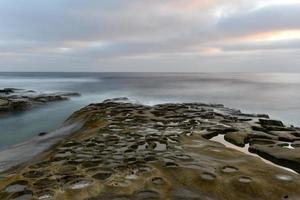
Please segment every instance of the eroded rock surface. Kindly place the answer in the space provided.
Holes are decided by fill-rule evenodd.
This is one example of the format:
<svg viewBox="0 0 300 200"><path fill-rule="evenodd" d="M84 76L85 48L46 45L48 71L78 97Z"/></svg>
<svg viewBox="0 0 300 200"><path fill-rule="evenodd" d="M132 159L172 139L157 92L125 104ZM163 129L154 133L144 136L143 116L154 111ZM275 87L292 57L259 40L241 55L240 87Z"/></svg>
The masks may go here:
<svg viewBox="0 0 300 200"><path fill-rule="evenodd" d="M191 103L183 104L169 104L157 105L153 107L129 103L115 102L111 99L102 103L90 105L73 114L68 122L85 120L83 127L78 131L58 144L35 161L4 173L0 182L0 199L58 199L115 200L168 199L177 200L181 199L194 200L263 200L300 199L300 180L299 175L265 163L259 158L245 154L208 139L219 134L229 134L228 138L238 144L249 143L253 149L282 158L294 160L293 169L298 169L299 164L294 151L298 151L299 144L296 139L288 145L293 148L286 148L278 136L271 133L276 127L285 128L290 132L295 133L300 130L277 123L262 122L258 119L267 115L245 115L220 105ZM273 153L264 147L287 149L288 152ZM298 134L291 134L298 138Z"/></svg>
<svg viewBox="0 0 300 200"><path fill-rule="evenodd" d="M62 92L56 93L39 93L31 90L27 90L12 88L3 88L5 89L0 89L0 113L4 113L27 110L35 106L43 104L49 102L66 100L70 99L68 98L74 96L78 96L81 94L77 93L71 92L60 93Z"/></svg>

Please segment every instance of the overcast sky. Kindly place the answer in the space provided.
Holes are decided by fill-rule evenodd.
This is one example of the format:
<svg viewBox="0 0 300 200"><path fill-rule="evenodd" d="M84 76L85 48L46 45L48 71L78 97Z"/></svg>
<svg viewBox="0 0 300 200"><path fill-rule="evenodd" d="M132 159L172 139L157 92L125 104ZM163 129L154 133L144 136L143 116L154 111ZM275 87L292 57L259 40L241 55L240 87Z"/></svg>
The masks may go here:
<svg viewBox="0 0 300 200"><path fill-rule="evenodd" d="M229 71L241 72L300 72L300 0L0 0L0 71L138 71L225 72Z"/></svg>

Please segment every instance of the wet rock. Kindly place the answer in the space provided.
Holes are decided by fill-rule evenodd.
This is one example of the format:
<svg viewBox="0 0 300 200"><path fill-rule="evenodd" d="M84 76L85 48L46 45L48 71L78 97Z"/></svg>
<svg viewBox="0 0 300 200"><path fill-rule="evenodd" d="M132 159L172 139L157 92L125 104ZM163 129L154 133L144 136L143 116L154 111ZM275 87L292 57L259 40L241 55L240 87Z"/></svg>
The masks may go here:
<svg viewBox="0 0 300 200"><path fill-rule="evenodd" d="M38 189L54 188L55 188L57 184L57 182L55 180L47 178L43 178L43 179L38 180L32 184Z"/></svg>
<svg viewBox="0 0 300 200"><path fill-rule="evenodd" d="M23 177L28 178L39 178L43 176L45 174L43 172L39 171L35 171L31 170L33 171L29 171L23 174Z"/></svg>
<svg viewBox="0 0 300 200"><path fill-rule="evenodd" d="M248 132L247 135L248 138L247 139L248 141L257 140L255 139L259 140L261 139L262 140L278 140L278 136L273 135L269 133L258 131L251 131L253 132Z"/></svg>
<svg viewBox="0 0 300 200"><path fill-rule="evenodd" d="M30 109L35 106L41 105L43 103L66 100L70 97L77 96L81 95L78 93L68 93L70 92L62 93L42 94L34 91L28 90L10 88L7 88L0 90L0 113L3 112L9 112L24 111Z"/></svg>
<svg viewBox="0 0 300 200"><path fill-rule="evenodd" d="M273 135L278 137L278 140L282 141L286 141L291 142L299 139L299 137L298 137L293 134L295 132L287 131L270 131L269 134Z"/></svg>
<svg viewBox="0 0 300 200"><path fill-rule="evenodd" d="M4 99L1 99L0 97L0 112L6 112L10 110L11 109L10 102L8 100Z"/></svg>
<svg viewBox="0 0 300 200"><path fill-rule="evenodd" d="M225 140L234 144L238 146L244 147L245 145L248 141L248 134L243 132L229 132L231 133L227 133L224 137Z"/></svg>
<svg viewBox="0 0 300 200"><path fill-rule="evenodd" d="M164 179L160 177L153 177L155 178L151 178L153 179L151 180L153 184L157 185L161 185L165 183Z"/></svg>
<svg viewBox="0 0 300 200"><path fill-rule="evenodd" d="M283 174L276 174L275 177L280 180L285 181L292 181L293 179L291 176Z"/></svg>
<svg viewBox="0 0 300 200"><path fill-rule="evenodd" d="M200 177L205 180L212 181L216 179L216 175L208 172L205 172L201 174Z"/></svg>
<svg viewBox="0 0 300 200"><path fill-rule="evenodd" d="M32 191L26 190L27 191L18 192L13 194L10 198L14 200L32 200L33 196L33 195Z"/></svg>
<svg viewBox="0 0 300 200"><path fill-rule="evenodd" d="M251 177L243 176L242 176L238 178L238 181L242 183L251 183L253 181Z"/></svg>
<svg viewBox="0 0 300 200"><path fill-rule="evenodd" d="M150 190L143 190L145 191L140 191L135 194L134 197L135 200L157 200L161 199L160 196L160 194L154 191Z"/></svg>
<svg viewBox="0 0 300 200"><path fill-rule="evenodd" d="M179 165L173 162L168 162L164 164L166 165L165 166L169 168L179 167L177 166Z"/></svg>
<svg viewBox="0 0 300 200"><path fill-rule="evenodd" d="M115 103L120 102L124 102L131 101L126 97L120 97L116 98L108 99L102 102L105 103L110 103L114 102Z"/></svg>
<svg viewBox="0 0 300 200"><path fill-rule="evenodd" d="M23 111L28 109L32 106L31 102L30 102L23 98L21 100L21 98L19 99L11 99L9 104L10 106L10 110L13 111Z"/></svg>
<svg viewBox="0 0 300 200"><path fill-rule="evenodd" d="M259 119L260 124L263 126L273 126L284 127L284 125L281 121L277 120L263 119Z"/></svg>
<svg viewBox="0 0 300 200"><path fill-rule="evenodd" d="M11 88L3 88L5 89L0 89L0 93L4 93L7 94L12 93L17 89Z"/></svg>
<svg viewBox="0 0 300 200"><path fill-rule="evenodd" d="M263 141L263 143L255 142L249 147L249 151L257 154L264 158L282 166L284 166L292 169L299 173L300 173L300 156L299 158L300 153L300 149L298 148L295 149L287 148L286 149L284 145L274 145L277 143L269 141L266 143L268 141Z"/></svg>
<svg viewBox="0 0 300 200"><path fill-rule="evenodd" d="M213 200L268 199L272 200L285 198L292 199L300 196L300 179L298 175L264 162L258 158L227 147L217 142L208 140L211 136L221 134L229 142L239 146L249 144L251 151L282 166L286 166L297 171L299 169L300 141L299 128L282 126L277 122L257 122L262 117L257 115L243 115L240 111L217 105L196 103L182 104L164 104L153 106L145 106L140 104L132 103L125 98L108 100L102 103L92 104L76 112L70 117L68 122L84 121L83 127L57 144L34 160L0 175L0 199L11 199L12 196L23 199L64 199L68 200L79 199L116 199L132 200L143 199L190 199ZM40 103L49 98L38 97ZM6 105L7 101L1 104Z"/></svg>
<svg viewBox="0 0 300 200"><path fill-rule="evenodd" d="M25 190L27 187L28 186L28 182L23 180L19 180L21 181L17 181L12 183L5 188L4 191L8 193L12 193L21 192L25 191Z"/></svg>
<svg viewBox="0 0 300 200"><path fill-rule="evenodd" d="M294 131L296 130L292 127L283 127L273 126L270 126L266 127L268 131Z"/></svg>
<svg viewBox="0 0 300 200"><path fill-rule="evenodd" d="M226 166L222 167L221 171L225 173L233 173L238 171L239 169L233 166Z"/></svg>
<svg viewBox="0 0 300 200"><path fill-rule="evenodd" d="M179 188L174 190L171 192L171 198L169 199L174 200L197 200L206 199L208 198L204 198L202 194L196 191L192 191L188 189L183 188Z"/></svg>
<svg viewBox="0 0 300 200"><path fill-rule="evenodd" d="M73 190L78 190L88 187L92 184L92 181L90 180L86 180L82 179L84 180L78 180L71 182L69 188Z"/></svg>
<svg viewBox="0 0 300 200"><path fill-rule="evenodd" d="M262 118L269 119L270 118L269 115L265 114L251 114L241 113L237 115L242 116L256 118Z"/></svg>
<svg viewBox="0 0 300 200"><path fill-rule="evenodd" d="M9 104L9 101L5 99L0 99L0 106L5 106Z"/></svg>
<svg viewBox="0 0 300 200"><path fill-rule="evenodd" d="M97 174L93 175L93 179L94 177L95 179L103 181L109 178L112 174L112 172L108 171L103 171L99 172Z"/></svg>
<svg viewBox="0 0 300 200"><path fill-rule="evenodd" d="M38 192L37 193L37 199L44 200L49 200L53 199L54 195L54 192L51 190L42 190Z"/></svg>
<svg viewBox="0 0 300 200"><path fill-rule="evenodd" d="M47 132L41 132L37 135L40 136L44 136L48 134Z"/></svg>

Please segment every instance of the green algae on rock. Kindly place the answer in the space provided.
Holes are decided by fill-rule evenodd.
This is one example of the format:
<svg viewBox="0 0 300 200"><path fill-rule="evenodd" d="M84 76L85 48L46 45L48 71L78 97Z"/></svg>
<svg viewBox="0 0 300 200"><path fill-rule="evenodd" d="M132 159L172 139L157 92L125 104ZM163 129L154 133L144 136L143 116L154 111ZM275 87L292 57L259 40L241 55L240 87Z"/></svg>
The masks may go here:
<svg viewBox="0 0 300 200"><path fill-rule="evenodd" d="M291 168L298 171L299 163L296 154L300 145L294 140L289 145L288 151L269 151L261 147L278 148L278 143L282 143L279 137L271 133L269 126L274 132L274 127L286 128L295 133L299 132L299 128L287 127L278 123L269 122L266 115L246 115L218 104L187 103L183 104L166 104L151 106L130 103L126 100L124 104L121 100L107 100L101 103L90 105L76 112L69 118L68 122L84 121L82 128L74 133L32 162L4 173L0 183L0 199L84 199L88 200L109 199L168 199L172 200L185 199L217 200L264 199L268 200L283 199L300 199L300 179L299 175L265 163L260 158L248 155L208 139L219 134L223 134L239 145L249 143L251 148L257 149L278 159L287 158L295 162ZM257 126L260 131L252 129ZM282 144L280 148L286 148Z"/></svg>

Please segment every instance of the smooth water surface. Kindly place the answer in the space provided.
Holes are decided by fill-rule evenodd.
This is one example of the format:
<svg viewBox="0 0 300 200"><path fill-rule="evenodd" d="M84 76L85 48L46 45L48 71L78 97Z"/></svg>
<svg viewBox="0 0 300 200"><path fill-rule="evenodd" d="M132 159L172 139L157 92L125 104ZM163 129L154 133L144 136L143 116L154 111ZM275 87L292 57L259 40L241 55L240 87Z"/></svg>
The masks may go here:
<svg viewBox="0 0 300 200"><path fill-rule="evenodd" d="M10 87L21 88L45 92L55 92L62 91L79 92L83 96L73 98L69 101L51 103L45 106L26 112L16 114L0 119L0 149L29 139L41 132L47 132L60 127L66 118L75 111L93 102L100 102L105 99L109 98L125 96L145 104L153 104L169 102L198 102L221 103L228 107L236 108L240 109L244 112L255 113L267 113L273 118L278 118L289 124L300 125L300 74L251 74L205 73L184 74L176 73L0 73L0 88Z"/></svg>

